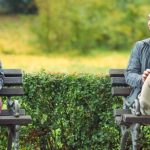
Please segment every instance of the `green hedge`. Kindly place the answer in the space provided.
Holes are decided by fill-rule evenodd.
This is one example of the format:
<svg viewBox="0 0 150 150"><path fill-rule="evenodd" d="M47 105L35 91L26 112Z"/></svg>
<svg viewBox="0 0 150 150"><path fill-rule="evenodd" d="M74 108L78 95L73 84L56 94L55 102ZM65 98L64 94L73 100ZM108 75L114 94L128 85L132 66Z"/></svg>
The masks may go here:
<svg viewBox="0 0 150 150"><path fill-rule="evenodd" d="M63 149L67 150L74 149L84 150L88 149L92 150L107 149L117 149L119 141L118 142L119 136L117 127L114 123L113 112L113 106L117 105L115 104L110 92L110 82L108 77L103 77L91 75L76 75L56 74L52 74L40 73L42 74L26 75L24 80L25 88L27 95L23 103L25 108L32 117L33 119L33 123L31 127L27 133L27 141L31 142L34 146L39 144L44 137L45 145L49 145L47 149ZM35 135L32 133L36 133Z"/></svg>
<svg viewBox="0 0 150 150"><path fill-rule="evenodd" d="M98 75L79 75L53 74L49 74L42 72L41 73L31 74L25 74L24 79L24 87L27 95L22 99L22 107L26 109L27 114L31 115L33 119L32 124L26 127L22 127L20 138L21 149L37 149L40 147L44 149L53 150L109 150L113 149L115 150L119 149L119 129L114 122L113 109L117 107L120 107L122 102L118 99L112 97L110 91L110 81L109 77L105 77ZM0 138L2 139L0 148L6 144L4 137L7 133L5 131L1 131ZM143 134L147 133L149 131L145 127ZM149 143L148 142L144 144L146 147ZM148 138L150 139L148 134L146 134Z"/></svg>

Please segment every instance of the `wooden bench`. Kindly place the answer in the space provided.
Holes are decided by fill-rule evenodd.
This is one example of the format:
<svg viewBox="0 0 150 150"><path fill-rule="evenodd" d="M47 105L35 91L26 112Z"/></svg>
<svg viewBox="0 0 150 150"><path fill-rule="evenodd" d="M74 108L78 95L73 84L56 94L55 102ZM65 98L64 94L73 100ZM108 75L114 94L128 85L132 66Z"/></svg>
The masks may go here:
<svg viewBox="0 0 150 150"><path fill-rule="evenodd" d="M110 69L109 72L110 77L111 77L112 95L115 96L121 96L123 100L123 108L114 110L115 121L121 128L121 137L120 148L121 150L125 150L130 147L131 149L131 146L133 150L138 150L140 146L139 142L138 144L140 130L140 126L150 124L150 116L146 115L140 115L139 110L139 105L137 99L136 102L136 108L134 109L128 105L126 103L125 99L130 93L132 89L126 82L125 80L124 73L125 70L123 69ZM132 142L128 142L129 140L130 137ZM130 143L132 144L129 144Z"/></svg>
<svg viewBox="0 0 150 150"><path fill-rule="evenodd" d="M19 131L20 125L26 125L30 123L31 123L31 117L27 115L25 115L25 111L24 109L20 109L20 105L18 101L13 99L11 98L15 96L15 98L16 100L16 96L21 96L25 95L22 85L23 85L22 71L19 69L0 69L0 85L2 85L2 89L0 89L0 95L2 99L3 103L6 98L7 100L7 109L0 112L0 126L4 126L8 127L8 139L7 150L11 150L13 146L13 149L18 150L19 148Z"/></svg>

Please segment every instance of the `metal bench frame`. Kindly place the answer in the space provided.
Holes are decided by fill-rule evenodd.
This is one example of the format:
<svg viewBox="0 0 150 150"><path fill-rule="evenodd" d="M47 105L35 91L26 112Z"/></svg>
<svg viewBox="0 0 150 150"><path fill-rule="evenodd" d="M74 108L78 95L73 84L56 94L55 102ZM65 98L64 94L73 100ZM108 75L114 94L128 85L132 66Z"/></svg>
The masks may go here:
<svg viewBox="0 0 150 150"><path fill-rule="evenodd" d="M10 149L18 150L19 148L19 134L20 126L29 124L32 121L31 116L27 115L25 115L25 111L24 109L20 109L20 105L18 101L19 100L13 100L12 97L17 96L24 96L25 94L25 93L22 86L23 86L23 78L22 71L19 69L1 69L0 72L1 70L4 74L4 79L3 77L4 83L3 87L0 91L0 98L1 96L3 101L3 96L6 97L7 97L7 108L6 110L2 110L0 114L0 126L3 126L8 127L8 139L7 150L12 150Z"/></svg>
<svg viewBox="0 0 150 150"><path fill-rule="evenodd" d="M109 71L109 75L111 78L112 95L115 96L121 96L123 100L123 108L114 110L115 121L121 128L121 134L120 149L122 150L126 150L126 148L129 144L127 141L129 137L130 134L131 136L132 141L131 146L133 150L139 150L141 145L137 142L139 141L140 127L141 125L145 125L150 124L150 116L148 115L141 115L140 112L140 107L138 99L135 100L135 104L134 108L129 105L128 104L125 100L125 99L130 93L132 89L126 82L125 80L124 73L125 69L110 69Z"/></svg>

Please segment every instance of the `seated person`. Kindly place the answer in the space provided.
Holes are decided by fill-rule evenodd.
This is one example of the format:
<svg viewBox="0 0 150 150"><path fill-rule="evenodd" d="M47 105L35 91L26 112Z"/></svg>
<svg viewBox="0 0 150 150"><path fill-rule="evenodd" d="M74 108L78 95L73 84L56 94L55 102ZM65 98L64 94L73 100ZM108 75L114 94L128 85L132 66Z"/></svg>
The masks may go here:
<svg viewBox="0 0 150 150"><path fill-rule="evenodd" d="M125 77L127 84L134 88L133 89L130 94L127 98L126 101L127 99L128 104L130 104L130 106L134 106L135 100L138 99L139 99L140 107L141 114L146 115L150 115L150 74L150 38L136 42L132 50L129 61L128 66L125 72ZM150 13L148 16L148 27L150 30Z"/></svg>

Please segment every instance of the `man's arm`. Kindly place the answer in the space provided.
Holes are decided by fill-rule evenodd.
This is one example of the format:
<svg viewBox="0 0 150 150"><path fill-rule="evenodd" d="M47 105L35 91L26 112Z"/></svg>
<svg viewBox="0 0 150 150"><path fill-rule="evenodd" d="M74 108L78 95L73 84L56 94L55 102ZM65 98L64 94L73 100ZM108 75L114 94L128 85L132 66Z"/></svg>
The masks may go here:
<svg viewBox="0 0 150 150"><path fill-rule="evenodd" d="M128 84L133 87L142 87L143 82L142 81L141 65L140 58L140 51L142 47L143 43L142 45L142 41L141 43L140 41L136 43L131 52L131 54L128 64L128 66L125 72L125 77L127 84Z"/></svg>

